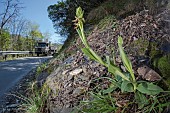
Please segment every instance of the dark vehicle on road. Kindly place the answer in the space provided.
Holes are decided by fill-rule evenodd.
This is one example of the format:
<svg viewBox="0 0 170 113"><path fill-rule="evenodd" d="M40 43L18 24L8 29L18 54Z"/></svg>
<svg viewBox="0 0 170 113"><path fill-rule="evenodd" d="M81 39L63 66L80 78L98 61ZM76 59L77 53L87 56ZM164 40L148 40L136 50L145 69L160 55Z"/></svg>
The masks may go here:
<svg viewBox="0 0 170 113"><path fill-rule="evenodd" d="M47 56L48 55L54 55L54 54L56 51L56 47L55 46L51 46L51 44L47 42L37 42L37 46L35 48L35 55L36 53L38 57L40 54Z"/></svg>

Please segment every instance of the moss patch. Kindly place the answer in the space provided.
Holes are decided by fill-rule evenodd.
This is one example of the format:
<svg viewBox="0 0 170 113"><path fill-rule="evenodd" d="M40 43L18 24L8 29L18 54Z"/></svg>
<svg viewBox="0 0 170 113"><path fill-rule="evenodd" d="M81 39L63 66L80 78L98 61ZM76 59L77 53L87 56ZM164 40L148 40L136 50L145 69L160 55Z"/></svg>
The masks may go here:
<svg viewBox="0 0 170 113"><path fill-rule="evenodd" d="M156 58L153 63L154 67L158 69L159 69L159 71L162 76L164 80L163 80L167 87L170 89L170 54L165 56L164 56L160 58Z"/></svg>
<svg viewBox="0 0 170 113"><path fill-rule="evenodd" d="M156 57L160 54L161 54L161 51L157 48L160 48L161 44L160 46L159 41L155 42L151 42L150 45L150 50L149 55L150 59L152 59Z"/></svg>
<svg viewBox="0 0 170 113"><path fill-rule="evenodd" d="M157 63L157 67L161 73L163 77L168 78L170 78L170 57L167 57L170 56L170 55L167 56L164 56L159 59L158 59Z"/></svg>
<svg viewBox="0 0 170 113"><path fill-rule="evenodd" d="M145 53L149 44L149 41L145 39L141 38L138 39L139 39L134 41L130 44L131 47L130 48L132 53L134 53L136 55L142 56L145 55ZM135 52L135 53L134 52Z"/></svg>

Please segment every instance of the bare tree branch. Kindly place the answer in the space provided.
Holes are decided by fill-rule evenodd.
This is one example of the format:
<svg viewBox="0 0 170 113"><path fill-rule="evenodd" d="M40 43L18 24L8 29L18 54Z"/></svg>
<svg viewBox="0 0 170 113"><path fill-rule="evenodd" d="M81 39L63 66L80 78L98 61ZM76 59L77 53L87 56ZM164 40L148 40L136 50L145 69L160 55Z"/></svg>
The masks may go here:
<svg viewBox="0 0 170 113"><path fill-rule="evenodd" d="M0 23L0 29L4 29L4 26L13 18L17 17L19 13L19 12L22 7L19 7L20 4L18 0L17 1L15 0L6 0L6 2L5 0L3 4L5 5L5 9L0 15L1 16Z"/></svg>

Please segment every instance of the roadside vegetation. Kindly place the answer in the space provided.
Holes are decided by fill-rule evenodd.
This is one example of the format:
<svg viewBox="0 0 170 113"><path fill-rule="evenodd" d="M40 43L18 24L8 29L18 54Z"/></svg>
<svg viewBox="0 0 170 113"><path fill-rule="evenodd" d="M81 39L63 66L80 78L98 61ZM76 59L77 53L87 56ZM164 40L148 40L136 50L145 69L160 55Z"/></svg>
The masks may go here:
<svg viewBox="0 0 170 113"><path fill-rule="evenodd" d="M21 105L20 105L18 110L25 113L46 113L48 109L47 110L48 106L48 98L50 93L50 89L48 88L46 84L45 84L40 88L37 87L36 82L32 82L34 83L31 83L30 89L28 89L28 95L29 93L28 97L24 95L20 95L19 97L22 101Z"/></svg>
<svg viewBox="0 0 170 113"><path fill-rule="evenodd" d="M47 85L48 84L43 83L39 85L38 80L38 79L45 70L48 71L47 66L49 64L45 63L44 63L39 66L38 66L35 75L36 73L35 78L35 80L29 83L26 90L25 89L25 94L20 94L16 95L17 98L21 100L20 106L19 104L17 111L18 110L19 112L30 113L47 113L49 108L48 102L49 100L49 96L51 91Z"/></svg>

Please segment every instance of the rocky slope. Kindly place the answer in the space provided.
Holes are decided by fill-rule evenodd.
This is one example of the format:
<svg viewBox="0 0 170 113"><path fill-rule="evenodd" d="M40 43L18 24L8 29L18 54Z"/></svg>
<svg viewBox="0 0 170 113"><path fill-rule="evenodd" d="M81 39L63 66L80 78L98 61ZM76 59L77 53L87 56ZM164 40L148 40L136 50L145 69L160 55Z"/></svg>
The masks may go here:
<svg viewBox="0 0 170 113"><path fill-rule="evenodd" d="M125 70L118 56L117 47L117 38L119 35L123 37L124 43L124 47L130 58L132 62L135 73L137 79L143 79L148 80L148 78L143 77L146 73L142 72L139 77L139 67L144 64L151 67L153 66L148 64L158 55L164 56L164 50L161 49L163 44L165 41L170 42L169 30L169 26L170 22L165 19L170 12L169 10L166 10L156 17L149 15L147 11L143 11L134 15L128 17L122 20L115 21L114 25L107 26L107 29L100 30L96 27L91 34L87 38L89 43L93 50L94 50L104 59L105 59L104 55L108 55L112 57L112 48L114 48L116 56L117 56L116 60L116 64L119 65L122 70ZM102 66L94 61L89 60L80 50L82 46L80 39L78 39L74 45L68 48L68 50L77 50L76 53L70 56L63 62L59 61L52 61L51 66L60 65L54 68L55 71L53 72L47 77L46 82L51 90L52 90L52 94L50 98L50 113L70 113L73 107L77 106L82 100L86 100L88 96L87 92L92 91L96 87L100 85L100 88L103 89L108 88L109 84L109 81L100 79L98 78L105 77L111 77L107 70L107 68ZM156 74L151 74L153 80ZM150 68L148 69L156 73L156 72ZM162 73L158 70L155 70L160 74Z"/></svg>

